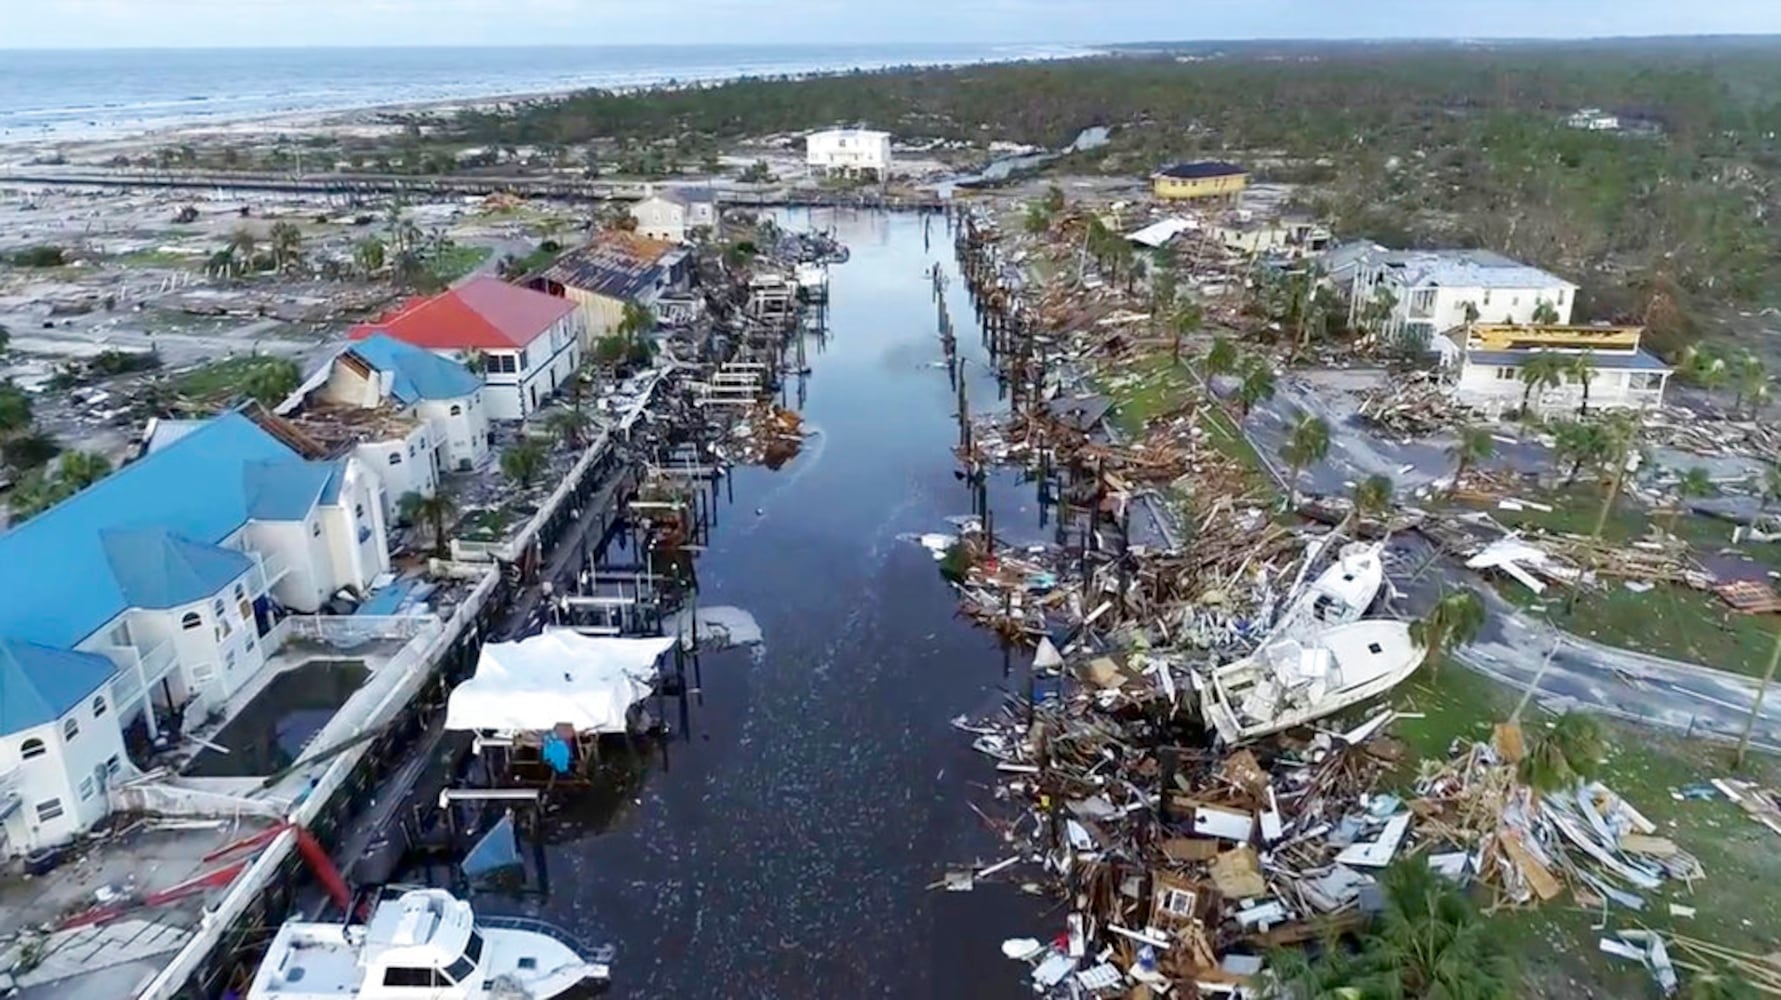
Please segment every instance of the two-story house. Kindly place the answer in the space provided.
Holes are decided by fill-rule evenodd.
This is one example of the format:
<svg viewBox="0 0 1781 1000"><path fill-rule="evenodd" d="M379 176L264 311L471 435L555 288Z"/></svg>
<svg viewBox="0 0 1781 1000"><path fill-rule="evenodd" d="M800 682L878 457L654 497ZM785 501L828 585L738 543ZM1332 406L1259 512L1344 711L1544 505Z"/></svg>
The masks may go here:
<svg viewBox="0 0 1781 1000"><path fill-rule="evenodd" d="M599 233L586 244L565 253L532 282L534 287L562 302L566 300L577 312L588 340L585 350L592 351L596 340L616 333L623 323L627 304L655 310L665 297L688 286L691 268L688 248L629 232L615 230Z"/></svg>
<svg viewBox="0 0 1781 1000"><path fill-rule="evenodd" d="M688 242L695 233L702 232L710 238L721 234L720 213L715 191L711 188L671 187L654 191L632 207L631 213L637 224L636 233L647 238L678 244Z"/></svg>
<svg viewBox="0 0 1781 1000"><path fill-rule="evenodd" d="M1359 321L1373 301L1390 302L1391 309L1377 333L1388 342L1402 337L1429 344L1452 362L1447 335L1455 329L1477 322L1519 325L1538 323L1561 325L1569 323L1578 286L1545 271L1488 250L1386 251L1369 253L1349 263L1344 272L1351 275L1351 320Z"/></svg>
<svg viewBox="0 0 1781 1000"><path fill-rule="evenodd" d="M880 180L888 179L893 162L891 133L861 128L839 128L815 132L806 137L806 164L812 175L870 176Z"/></svg>
<svg viewBox="0 0 1781 1000"><path fill-rule="evenodd" d="M1661 406L1672 369L1641 346L1642 328L1622 326L1508 325L1479 323L1457 329L1449 335L1457 351L1457 360L1449 368L1455 401L1494 416L1525 404L1539 415L1579 411L1587 401L1589 409L1649 409ZM1557 360L1556 384L1548 378L1523 377L1531 363L1542 357Z"/></svg>
<svg viewBox="0 0 1781 1000"><path fill-rule="evenodd" d="M342 588L363 592L389 567L381 485L359 460L306 461L247 416L233 412L197 425L168 425L150 439L145 456L0 536L0 644L7 650L1 670L0 790L19 790L21 802L1 819L9 851L25 851L66 839L92 823L108 807L81 795L101 762L111 774L123 730L139 721L153 738L174 718L195 719L224 704L264 667L275 622L286 609L313 612Z"/></svg>
<svg viewBox="0 0 1781 1000"><path fill-rule="evenodd" d="M406 494L435 495L441 476L450 471L466 471L485 465L491 453L491 429L482 380L461 364L380 333L348 344L324 364L275 411L314 457L332 457L351 452L382 480L388 520Z"/></svg>
<svg viewBox="0 0 1781 1000"><path fill-rule="evenodd" d="M410 303L391 317L355 328L349 336L358 341L380 334L482 370L488 418L500 420L521 420L540 409L578 370L585 349L582 314L561 298L504 282L492 277L480 277L441 294Z"/></svg>

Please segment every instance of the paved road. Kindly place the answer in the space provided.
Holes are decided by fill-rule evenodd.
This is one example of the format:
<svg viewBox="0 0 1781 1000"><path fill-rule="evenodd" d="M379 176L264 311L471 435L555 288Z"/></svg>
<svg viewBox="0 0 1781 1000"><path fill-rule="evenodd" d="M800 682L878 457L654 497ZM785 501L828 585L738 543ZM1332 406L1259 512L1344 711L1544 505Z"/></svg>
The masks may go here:
<svg viewBox="0 0 1781 1000"><path fill-rule="evenodd" d="M1748 677L1703 666L1602 645L1564 632L1511 606L1473 572L1451 560L1438 557L1421 537L1407 537L1392 544L1393 584L1403 592L1396 605L1405 614L1414 616L1430 605L1443 587L1471 586L1486 602L1489 614L1483 636L1457 656L1470 667L1523 690L1538 677L1539 700L1557 706L1574 705L1687 733L1737 738L1749 713L1758 684ZM1374 437L1325 393L1316 393L1302 380L1282 378L1277 397L1256 409L1244 425L1244 432L1265 456L1276 456L1291 424L1305 411L1326 417L1333 429L1330 456L1300 476L1301 490L1345 495L1348 485L1376 472L1390 475L1403 493L1425 488L1452 470L1443 441L1399 443ZM1781 694L1767 700L1753 739L1781 752ZM1539 468L1540 450L1531 443L1499 446L1498 462L1519 471Z"/></svg>

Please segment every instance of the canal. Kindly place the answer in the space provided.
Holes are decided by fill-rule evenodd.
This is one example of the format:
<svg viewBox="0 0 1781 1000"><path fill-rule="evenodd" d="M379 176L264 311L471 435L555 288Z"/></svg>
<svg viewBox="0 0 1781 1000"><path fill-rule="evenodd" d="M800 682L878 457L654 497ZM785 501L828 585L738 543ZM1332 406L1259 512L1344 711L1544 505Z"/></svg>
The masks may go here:
<svg viewBox="0 0 1781 1000"><path fill-rule="evenodd" d="M947 529L946 518L970 512L970 492L954 473L955 394L944 367L928 268L941 265L974 411L994 404L996 391L944 223L918 215L821 211L789 213L786 225L833 228L853 256L832 270L829 336L810 346L805 418L813 433L798 458L778 469L740 468L699 567L702 605L737 605L755 614L766 637L762 647L706 655L685 730L623 787L565 801L552 817L545 855L549 891L533 897L477 898L487 910L530 911L560 921L590 940L616 944L615 994L624 997L1021 997L1021 968L1000 955L1001 939L1041 929L1037 901L1006 884L969 892L929 891L950 864L1001 860L1005 850L966 804L986 797L990 766L948 720L994 706L1006 685L1007 658L992 636L955 617L956 602L932 558L911 536ZM1033 490L1004 482L995 488L998 532L1040 528Z"/></svg>

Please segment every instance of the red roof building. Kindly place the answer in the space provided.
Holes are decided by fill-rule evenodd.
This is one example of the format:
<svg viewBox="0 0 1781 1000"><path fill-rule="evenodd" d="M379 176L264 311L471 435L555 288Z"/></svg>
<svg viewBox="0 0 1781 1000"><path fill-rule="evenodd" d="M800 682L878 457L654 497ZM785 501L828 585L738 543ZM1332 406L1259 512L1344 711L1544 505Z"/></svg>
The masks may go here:
<svg viewBox="0 0 1781 1000"><path fill-rule="evenodd" d="M439 295L412 301L384 319L352 328L348 336L361 341L377 333L438 354L465 361L477 354L491 420L521 420L536 412L573 377L580 364L583 322L573 301L481 276Z"/></svg>
<svg viewBox="0 0 1781 1000"><path fill-rule="evenodd" d="M435 351L487 350L517 350L531 344L574 311L574 302L505 282L493 277L480 277L439 295L413 300L385 319L353 328L350 337L358 341L379 332L413 345Z"/></svg>

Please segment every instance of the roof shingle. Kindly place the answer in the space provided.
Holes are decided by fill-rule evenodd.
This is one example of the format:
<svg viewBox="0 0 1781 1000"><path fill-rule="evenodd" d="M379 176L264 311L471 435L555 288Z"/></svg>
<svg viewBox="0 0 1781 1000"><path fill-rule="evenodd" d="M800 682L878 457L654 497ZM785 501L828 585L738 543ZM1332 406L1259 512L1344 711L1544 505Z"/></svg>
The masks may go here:
<svg viewBox="0 0 1781 1000"><path fill-rule="evenodd" d="M413 301L383 320L353 328L349 336L360 341L380 333L427 350L454 350L477 349L514 350L529 345L575 309L573 302L485 276L433 297Z"/></svg>

